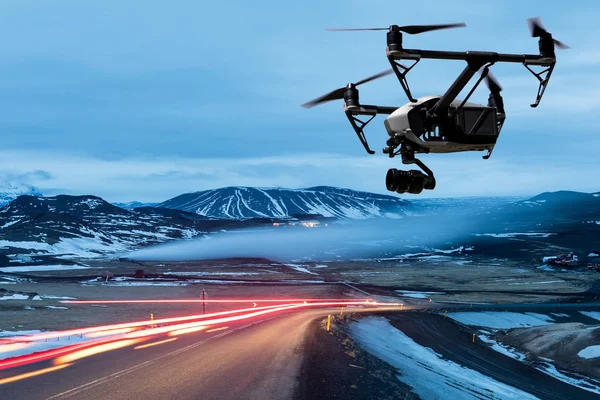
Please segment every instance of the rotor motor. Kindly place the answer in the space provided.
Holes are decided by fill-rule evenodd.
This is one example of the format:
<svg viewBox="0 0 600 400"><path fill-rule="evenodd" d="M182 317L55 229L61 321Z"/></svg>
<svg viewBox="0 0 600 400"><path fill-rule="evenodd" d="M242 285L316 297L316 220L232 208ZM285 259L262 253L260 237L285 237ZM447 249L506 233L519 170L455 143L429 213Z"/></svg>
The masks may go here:
<svg viewBox="0 0 600 400"><path fill-rule="evenodd" d="M360 108L359 99L359 92L354 84L348 84L345 89L343 94L345 106L346 109Z"/></svg>
<svg viewBox="0 0 600 400"><path fill-rule="evenodd" d="M388 53L397 52L402 50L402 34L400 30L396 29L392 26L387 33L387 47Z"/></svg>

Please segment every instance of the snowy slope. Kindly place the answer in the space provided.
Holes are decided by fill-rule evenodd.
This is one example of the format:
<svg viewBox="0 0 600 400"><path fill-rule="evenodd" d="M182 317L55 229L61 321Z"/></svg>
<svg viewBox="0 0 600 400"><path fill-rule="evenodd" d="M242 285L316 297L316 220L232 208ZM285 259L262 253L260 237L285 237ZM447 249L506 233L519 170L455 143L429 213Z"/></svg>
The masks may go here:
<svg viewBox="0 0 600 400"><path fill-rule="evenodd" d="M92 257L127 250L142 245L161 242L172 239L191 238L203 232L199 224L203 221L194 214L171 210L142 209L131 211L122 209L111 204L96 196L73 196L61 195L53 197L40 197L23 195L0 209L0 252L10 259L19 260L23 254L52 255L71 255L83 257Z"/></svg>
<svg viewBox="0 0 600 400"><path fill-rule="evenodd" d="M412 207L410 202L397 197L326 186L321 186L302 189L231 187L183 194L156 206L161 207L183 210L196 213L200 215L226 219L239 219L273 217L284 217L302 214L318 214L324 217L331 217L345 219L366 219L379 217L388 218L400 218L409 213Z"/></svg>

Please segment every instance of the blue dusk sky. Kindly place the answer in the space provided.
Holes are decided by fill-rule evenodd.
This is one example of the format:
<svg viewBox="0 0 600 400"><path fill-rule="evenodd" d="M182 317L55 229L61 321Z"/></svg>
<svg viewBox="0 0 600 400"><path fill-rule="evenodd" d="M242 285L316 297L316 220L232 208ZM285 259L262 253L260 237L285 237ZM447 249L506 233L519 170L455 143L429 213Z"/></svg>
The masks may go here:
<svg viewBox="0 0 600 400"><path fill-rule="evenodd" d="M435 171L439 186L428 197L535 194L544 191L566 189L592 192L599 190L600 134L597 124L600 104L599 1L574 1L570 7L559 1L287 1L140 1L22 0L0 2L0 124L2 131L0 171L5 183L32 184L44 193L96 194L112 201L160 201L181 193L231 185L301 187L328 185L385 193L384 177L388 168L401 166L400 160L380 154L387 136L381 115L368 126L367 135L377 155L366 155L343 114L341 100L306 111L300 104L329 91L388 68L385 52L385 32L324 32L326 27L355 27L464 22L467 28L404 36L405 48L537 53L537 40L530 37L525 18L539 16L553 36L573 47L569 50L557 50L558 63L542 104L536 109L530 108L537 90L537 80L520 64L495 65L493 71L504 87L507 120L491 160L483 161L480 153L425 155L420 158ZM465 65L460 61L423 60L408 77L414 96L442 94ZM361 87L361 100L367 104L400 105L408 102L395 77L389 76ZM487 91L482 84L471 101L486 103Z"/></svg>

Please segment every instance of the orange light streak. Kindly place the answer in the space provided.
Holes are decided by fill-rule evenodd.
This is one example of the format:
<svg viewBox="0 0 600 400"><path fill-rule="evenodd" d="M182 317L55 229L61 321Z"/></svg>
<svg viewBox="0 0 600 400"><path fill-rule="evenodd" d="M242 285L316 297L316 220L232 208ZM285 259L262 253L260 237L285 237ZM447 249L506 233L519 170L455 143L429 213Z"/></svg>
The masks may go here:
<svg viewBox="0 0 600 400"><path fill-rule="evenodd" d="M205 331L208 333L224 330L228 329L227 325L226 327L215 328Z"/></svg>
<svg viewBox="0 0 600 400"><path fill-rule="evenodd" d="M171 336L177 336L181 335L200 331L204 330L208 328L208 326L199 326L197 327L193 327L182 329L174 330L169 332L168 335Z"/></svg>
<svg viewBox="0 0 600 400"><path fill-rule="evenodd" d="M0 385L5 385L3 384L12 383L24 379L37 376L62 369L67 367L72 364L63 364L61 365L55 366L42 369L22 374L2 379L0 379Z"/></svg>
<svg viewBox="0 0 600 400"><path fill-rule="evenodd" d="M166 343L174 341L178 339L179 338L170 338L161 341L149 343L150 344L141 345L134 347L134 350L138 350L146 348L155 346Z"/></svg>
<svg viewBox="0 0 600 400"><path fill-rule="evenodd" d="M57 358L54 360L54 364L57 365L66 364L84 358L110 351L129 346L140 342L141 340L130 339L128 340L122 340L114 342L102 344L94 346L81 350L75 351Z"/></svg>

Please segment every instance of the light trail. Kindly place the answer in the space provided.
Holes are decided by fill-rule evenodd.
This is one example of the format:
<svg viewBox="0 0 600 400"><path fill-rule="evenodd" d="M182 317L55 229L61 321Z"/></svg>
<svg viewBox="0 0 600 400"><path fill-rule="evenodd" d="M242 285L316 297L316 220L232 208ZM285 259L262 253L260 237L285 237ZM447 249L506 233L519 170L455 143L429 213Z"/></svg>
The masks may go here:
<svg viewBox="0 0 600 400"><path fill-rule="evenodd" d="M117 335L131 332L132 331L136 329L134 328L122 328L120 329L116 329L106 330L95 332L91 332L86 334L86 337L92 338L96 338L100 337Z"/></svg>
<svg viewBox="0 0 600 400"><path fill-rule="evenodd" d="M177 336L181 335L200 331L204 330L208 328L208 326L199 326L197 327L193 327L182 329L175 330L171 330L168 334L170 336Z"/></svg>
<svg viewBox="0 0 600 400"><path fill-rule="evenodd" d="M171 338L163 340L156 342L154 342L142 345L137 345L139 346L134 347L134 350L138 350L147 348L163 344L177 340L179 338Z"/></svg>
<svg viewBox="0 0 600 400"><path fill-rule="evenodd" d="M130 339L128 340L121 340L113 342L98 345L94 346L84 349L72 352L57 358L54 361L54 365L58 365L69 364L80 359L89 357L98 354L130 346L136 344L140 342L140 340Z"/></svg>
<svg viewBox="0 0 600 400"><path fill-rule="evenodd" d="M216 316L235 314L252 311L276 308L286 304L278 305L246 308L206 314L199 314L188 316L139 321L135 322L107 325L82 328L70 330L47 332L37 334L18 336L9 339L15 342L26 342L87 334L94 332L127 328L141 327L147 325L167 324L171 323L194 320L205 319ZM362 301L351 301L337 302L334 299L334 303L301 303L306 306L338 305L379 305L379 303L361 300Z"/></svg>
<svg viewBox="0 0 600 400"><path fill-rule="evenodd" d="M0 386L5 384L15 382L24 379L41 375L47 373L56 371L67 367L72 364L63 364L61 365L55 366L42 369L22 374L2 379L0 379Z"/></svg>
<svg viewBox="0 0 600 400"><path fill-rule="evenodd" d="M214 332L228 329L228 328L226 325L225 327L215 328L211 329L206 331L206 333L210 333Z"/></svg>
<svg viewBox="0 0 600 400"><path fill-rule="evenodd" d="M233 310L222 312L156 320L150 320L119 324L83 328L67 331L52 332L40 334L28 335L10 339L30 342L37 340L43 340L48 337L65 336L69 334L74 334L104 331L134 327L146 327L152 324L173 323L171 325L132 331L108 338L94 340L80 344L7 359L0 362L0 370L36 362L66 355L83 350L96 347L105 351L112 350L111 346L100 347L105 344L109 344L121 341L123 345L118 348L132 345L146 338L175 331L189 330L182 332L189 333L206 329L211 325L215 325L254 318L259 316L286 311L317 307L362 306L399 306L401 303L383 303L359 301L346 301L342 302L334 301L303 303L277 305ZM78 353L87 356L97 354L104 351L95 352L91 351ZM71 358L62 358L61 362L70 362Z"/></svg>
<svg viewBox="0 0 600 400"><path fill-rule="evenodd" d="M36 334L17 336L9 339L13 342L27 342L41 340L52 339L77 335L87 334L93 332L127 328L131 328L149 325L165 324L184 321L203 319L215 316L234 314L250 311L254 311L258 309L268 309L278 307L278 305L267 306L252 308L238 309L226 311L207 314L197 314L188 316L148 320L126 323L90 327L68 330L47 332Z"/></svg>
<svg viewBox="0 0 600 400"><path fill-rule="evenodd" d="M21 343L16 343L0 344L0 354L13 351L19 350L30 346L30 343L27 343L23 342Z"/></svg>
<svg viewBox="0 0 600 400"><path fill-rule="evenodd" d="M64 300L59 302L63 304L147 304L159 304L163 303L167 304L188 303L261 303L275 303L316 302L328 301L343 302L349 301L349 299L330 299L326 298L316 299L208 299L204 300L195 298L193 299L143 299L121 300ZM354 301L367 302L371 301L373 299L354 299Z"/></svg>

